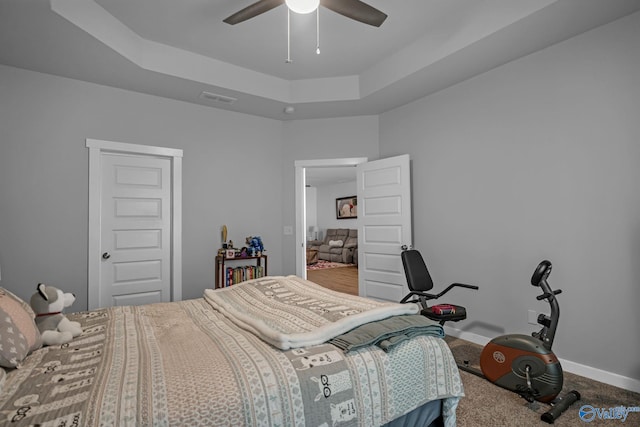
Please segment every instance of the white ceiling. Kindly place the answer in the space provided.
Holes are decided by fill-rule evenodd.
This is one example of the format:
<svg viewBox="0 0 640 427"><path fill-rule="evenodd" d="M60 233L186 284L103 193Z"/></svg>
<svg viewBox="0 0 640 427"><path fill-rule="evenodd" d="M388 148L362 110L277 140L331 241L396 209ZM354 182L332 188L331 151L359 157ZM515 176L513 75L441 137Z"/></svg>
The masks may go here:
<svg viewBox="0 0 640 427"><path fill-rule="evenodd" d="M379 29L351 20L324 8L320 9L320 55L315 55L316 37L316 15L291 15L291 64L287 63L287 9L284 5L235 26L222 23L223 19L256 0L0 0L0 64L8 65L203 105L283 120L377 114L407 103L515 59L639 10L640 0L370 0L366 2L390 15ZM216 102L199 96L204 91L236 98L232 104ZM283 112L286 106L295 107L293 115Z"/></svg>

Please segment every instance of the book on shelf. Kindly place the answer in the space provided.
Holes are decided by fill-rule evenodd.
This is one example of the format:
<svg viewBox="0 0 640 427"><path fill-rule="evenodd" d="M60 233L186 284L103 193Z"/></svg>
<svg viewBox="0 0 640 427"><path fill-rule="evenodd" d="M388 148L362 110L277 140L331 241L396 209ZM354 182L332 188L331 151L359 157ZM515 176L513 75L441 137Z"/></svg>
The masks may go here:
<svg viewBox="0 0 640 427"><path fill-rule="evenodd" d="M226 287L249 280L257 278L264 277L264 266L240 266L238 267L227 267L225 272L224 285L222 286Z"/></svg>

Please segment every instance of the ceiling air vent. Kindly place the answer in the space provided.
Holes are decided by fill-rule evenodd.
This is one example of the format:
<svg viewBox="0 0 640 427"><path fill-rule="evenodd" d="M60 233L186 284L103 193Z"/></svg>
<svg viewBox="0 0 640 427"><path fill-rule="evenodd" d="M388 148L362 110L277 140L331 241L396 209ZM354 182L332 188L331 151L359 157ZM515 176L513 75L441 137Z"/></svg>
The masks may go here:
<svg viewBox="0 0 640 427"><path fill-rule="evenodd" d="M237 98L230 97L205 91L204 91L200 94L200 98L211 100L217 102L228 104L232 104L233 102L237 101Z"/></svg>

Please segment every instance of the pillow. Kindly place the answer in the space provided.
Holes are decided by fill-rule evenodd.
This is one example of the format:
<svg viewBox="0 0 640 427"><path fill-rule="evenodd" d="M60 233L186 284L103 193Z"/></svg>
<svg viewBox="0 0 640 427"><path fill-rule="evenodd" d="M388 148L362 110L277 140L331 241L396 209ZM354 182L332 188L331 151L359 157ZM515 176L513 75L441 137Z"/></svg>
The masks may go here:
<svg viewBox="0 0 640 427"><path fill-rule="evenodd" d="M0 292L3 292L9 295L14 299L20 303L21 305L34 320L36 316L36 315L34 311L30 304L23 300L19 297L10 291L4 288L0 287Z"/></svg>
<svg viewBox="0 0 640 427"><path fill-rule="evenodd" d="M42 343L40 333L35 323L35 316L33 311L28 304L12 293L4 288L0 288L0 366L8 368L12 368L19 367L22 361L33 351L41 347Z"/></svg>
<svg viewBox="0 0 640 427"><path fill-rule="evenodd" d="M341 240L330 240L328 243L330 247L342 247L343 245L343 241Z"/></svg>

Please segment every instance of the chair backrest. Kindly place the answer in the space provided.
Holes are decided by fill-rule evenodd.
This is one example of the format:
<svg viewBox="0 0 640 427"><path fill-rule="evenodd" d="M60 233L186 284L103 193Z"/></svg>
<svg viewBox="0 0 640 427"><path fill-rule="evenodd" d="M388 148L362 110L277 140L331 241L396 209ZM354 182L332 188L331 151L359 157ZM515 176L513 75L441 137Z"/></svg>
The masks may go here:
<svg viewBox="0 0 640 427"><path fill-rule="evenodd" d="M324 236L323 241L325 244L328 244L329 240L335 240L335 237L337 229L333 228L327 228Z"/></svg>
<svg viewBox="0 0 640 427"><path fill-rule="evenodd" d="M418 250L413 249L404 251L401 254L402 261L408 286L411 291L420 291L425 292L431 290L433 287L433 282L423 258Z"/></svg>

